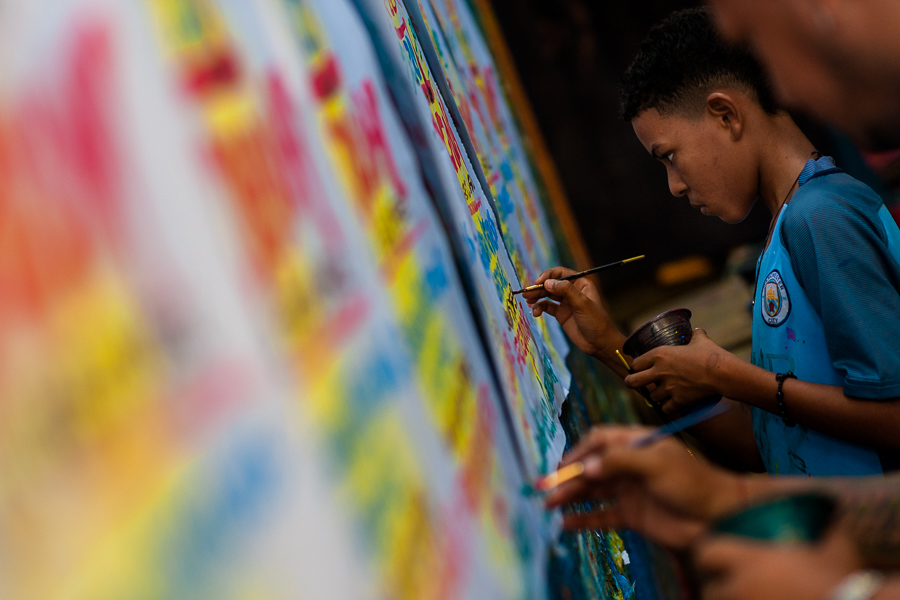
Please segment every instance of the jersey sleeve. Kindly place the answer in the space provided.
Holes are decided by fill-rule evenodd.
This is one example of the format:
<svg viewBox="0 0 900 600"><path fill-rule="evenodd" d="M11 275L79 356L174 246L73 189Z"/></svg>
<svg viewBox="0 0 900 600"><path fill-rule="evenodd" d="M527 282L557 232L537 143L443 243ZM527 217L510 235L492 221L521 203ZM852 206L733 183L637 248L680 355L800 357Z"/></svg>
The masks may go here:
<svg viewBox="0 0 900 600"><path fill-rule="evenodd" d="M795 274L822 321L828 349L834 368L844 374L843 392L848 396L866 399L888 399L900 397L900 266L889 250L885 228L873 206L880 207L880 202L853 203L833 192L821 202L788 204L782 227L782 241L789 254Z"/></svg>

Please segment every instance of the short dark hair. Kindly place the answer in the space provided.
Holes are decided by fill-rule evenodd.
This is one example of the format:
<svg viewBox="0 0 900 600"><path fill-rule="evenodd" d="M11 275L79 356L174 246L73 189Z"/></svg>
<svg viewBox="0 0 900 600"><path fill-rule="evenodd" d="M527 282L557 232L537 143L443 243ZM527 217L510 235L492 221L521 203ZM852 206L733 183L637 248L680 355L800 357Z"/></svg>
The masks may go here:
<svg viewBox="0 0 900 600"><path fill-rule="evenodd" d="M621 116L629 122L644 110L655 108L662 114L699 112L709 93L718 87L729 86L736 87L752 96L767 113L774 114L779 110L764 70L747 48L726 43L717 34L709 10L703 7L677 11L652 28L643 42L635 58L624 74L621 98Z"/></svg>

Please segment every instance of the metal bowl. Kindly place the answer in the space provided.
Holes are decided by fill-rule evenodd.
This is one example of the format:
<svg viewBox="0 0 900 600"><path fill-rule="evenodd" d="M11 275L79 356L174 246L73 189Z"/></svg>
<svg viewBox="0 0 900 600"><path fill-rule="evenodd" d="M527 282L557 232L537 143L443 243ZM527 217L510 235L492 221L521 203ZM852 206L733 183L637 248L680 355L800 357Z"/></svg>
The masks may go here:
<svg viewBox="0 0 900 600"><path fill-rule="evenodd" d="M675 308L658 315L635 330L626 340L623 347L625 353L635 358L655 348L664 345L677 346L689 344L693 329L690 321L691 311L685 308Z"/></svg>

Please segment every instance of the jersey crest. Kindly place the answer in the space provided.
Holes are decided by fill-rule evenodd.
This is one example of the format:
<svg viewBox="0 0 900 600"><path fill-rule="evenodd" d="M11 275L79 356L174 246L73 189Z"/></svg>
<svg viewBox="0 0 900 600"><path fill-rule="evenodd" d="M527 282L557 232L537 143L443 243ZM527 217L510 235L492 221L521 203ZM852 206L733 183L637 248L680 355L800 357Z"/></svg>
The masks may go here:
<svg viewBox="0 0 900 600"><path fill-rule="evenodd" d="M787 318L790 312L791 307L789 295L786 287L778 270L773 270L767 276L762 286L761 309L761 315L765 323L773 327L777 327L783 323Z"/></svg>

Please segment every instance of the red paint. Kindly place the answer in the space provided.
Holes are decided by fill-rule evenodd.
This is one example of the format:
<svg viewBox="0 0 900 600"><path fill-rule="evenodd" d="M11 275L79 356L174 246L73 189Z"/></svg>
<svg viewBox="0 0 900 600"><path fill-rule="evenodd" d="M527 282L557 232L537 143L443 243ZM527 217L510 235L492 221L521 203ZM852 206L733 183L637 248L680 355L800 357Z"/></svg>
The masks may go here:
<svg viewBox="0 0 900 600"><path fill-rule="evenodd" d="M299 125L300 121L299 108L293 102L279 73L273 71L268 74L269 107L273 123L275 142L280 165L278 170L282 173L290 193L290 199L295 210L305 218L315 223L316 229L329 254L335 255L341 252L344 245L344 233L340 223L324 196L305 136Z"/></svg>
<svg viewBox="0 0 900 600"><path fill-rule="evenodd" d="M101 22L74 24L71 37L61 50L69 61L54 74L36 74L37 81L12 104L8 120L0 124L0 314L11 319L40 313L51 302L85 279L98 252L106 252L120 242L120 203L119 161L110 118L113 95L113 51L108 30Z"/></svg>
<svg viewBox="0 0 900 600"><path fill-rule="evenodd" d="M337 91L341 84L341 76L339 66L334 56L330 53L323 59L323 64L316 69L312 76L312 86L316 99L321 100L329 97Z"/></svg>
<svg viewBox="0 0 900 600"><path fill-rule="evenodd" d="M193 96L202 97L207 95L219 87L227 87L235 84L240 79L240 71L238 63L230 48L208 57L204 63L187 70L184 75L184 87Z"/></svg>
<svg viewBox="0 0 900 600"><path fill-rule="evenodd" d="M407 195L406 185L400 175L390 147L378 104L378 98L373 82L367 79L363 81L359 90L352 94L357 120L364 137L366 152L361 154L361 158L365 158L365 179L370 182L377 181L379 172L387 174L395 192L401 199L405 199Z"/></svg>

